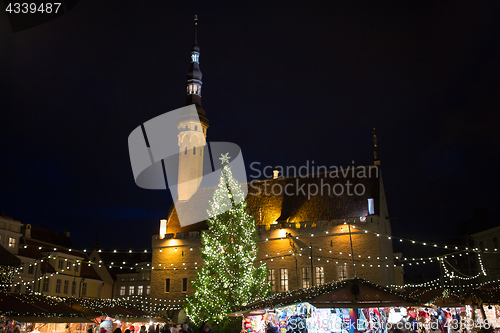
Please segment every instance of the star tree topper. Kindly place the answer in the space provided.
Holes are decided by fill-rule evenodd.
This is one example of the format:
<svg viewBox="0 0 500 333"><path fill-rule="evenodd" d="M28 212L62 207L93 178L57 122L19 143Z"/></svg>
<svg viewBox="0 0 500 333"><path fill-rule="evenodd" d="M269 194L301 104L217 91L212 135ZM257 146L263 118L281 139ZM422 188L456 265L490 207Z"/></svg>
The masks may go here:
<svg viewBox="0 0 500 333"><path fill-rule="evenodd" d="M227 154L221 154L221 157L219 158L221 161L221 163L222 165L230 163L229 162L230 156L227 155L230 153L225 153Z"/></svg>

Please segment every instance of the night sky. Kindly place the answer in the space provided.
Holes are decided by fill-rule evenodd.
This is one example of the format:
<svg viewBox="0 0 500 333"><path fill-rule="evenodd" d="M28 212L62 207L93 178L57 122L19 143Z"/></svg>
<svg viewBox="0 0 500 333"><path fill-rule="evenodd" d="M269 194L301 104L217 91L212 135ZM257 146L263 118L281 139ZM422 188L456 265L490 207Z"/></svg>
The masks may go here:
<svg viewBox="0 0 500 333"><path fill-rule="evenodd" d="M6 12L0 11L0 102L1 118L0 141L0 208L18 221L59 231L69 228L76 248L91 248L96 242L105 247L144 249L151 246L151 235L158 233L159 219L165 218L171 203L170 192L141 189L134 184L126 142L131 131L149 119L184 106L191 48L194 38L193 13L199 16L198 43L201 49L200 66L203 73L202 101L209 119L208 140L233 142L241 146L246 165L258 160L262 165L300 166L313 159L316 165L363 165L373 163L371 131L376 126L384 183L395 235L445 243L458 221L470 219L477 208L487 209L498 224L500 145L500 81L500 2L434 1L305 2L281 1L256 2L250 1L84 1L61 17L33 28L13 33Z"/></svg>

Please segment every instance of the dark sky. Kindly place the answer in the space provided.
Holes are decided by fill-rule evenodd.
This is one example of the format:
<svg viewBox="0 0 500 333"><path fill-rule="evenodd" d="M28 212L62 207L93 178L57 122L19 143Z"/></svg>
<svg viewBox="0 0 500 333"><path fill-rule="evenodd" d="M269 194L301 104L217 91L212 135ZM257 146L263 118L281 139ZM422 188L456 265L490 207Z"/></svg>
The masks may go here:
<svg viewBox="0 0 500 333"><path fill-rule="evenodd" d="M169 191L144 190L135 185L129 160L127 138L132 130L153 117L184 106L186 77L190 62L189 54L193 41L193 13L199 14L200 67L203 73L203 104L210 122L208 141L230 141L240 145L247 165L256 160L265 165L303 165L313 159L316 165L359 165L372 163L371 128L376 127L386 192L395 235L445 243L456 222L470 218L475 208L487 208L497 222L500 146L500 83L500 2L436 1L299 2L289 1L199 1L84 1L61 17L36 27L13 33L6 14L0 11L0 102L1 118L0 141L0 208L19 221L63 232L67 225L77 248L92 247L98 234L100 246L141 249L150 246L150 236L158 231L159 219L165 217L171 202Z"/></svg>

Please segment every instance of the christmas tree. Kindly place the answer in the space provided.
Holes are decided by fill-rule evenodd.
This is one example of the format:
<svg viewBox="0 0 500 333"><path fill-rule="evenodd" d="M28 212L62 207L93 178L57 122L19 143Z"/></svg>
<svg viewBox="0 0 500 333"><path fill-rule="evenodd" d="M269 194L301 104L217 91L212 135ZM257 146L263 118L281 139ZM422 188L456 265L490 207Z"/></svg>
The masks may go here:
<svg viewBox="0 0 500 333"><path fill-rule="evenodd" d="M257 236L254 218L246 212L247 203L244 199L244 194L239 184L233 177L228 162L229 156L226 154L221 156L223 167L219 184L214 193L213 199L210 204L208 224L210 232L202 234L202 240L204 247L201 251L204 263L197 275L197 279L191 282L196 292L191 296L187 298L186 313L195 324L205 321L218 323L231 313L240 307L268 296L270 292L270 286L267 282L267 267L264 263L258 267L253 266L257 256Z"/></svg>

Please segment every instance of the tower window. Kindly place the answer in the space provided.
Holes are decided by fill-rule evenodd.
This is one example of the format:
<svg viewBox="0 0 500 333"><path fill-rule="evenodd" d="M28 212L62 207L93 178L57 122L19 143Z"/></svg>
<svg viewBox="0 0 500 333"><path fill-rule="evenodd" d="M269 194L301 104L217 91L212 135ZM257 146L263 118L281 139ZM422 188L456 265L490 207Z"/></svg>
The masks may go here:
<svg viewBox="0 0 500 333"><path fill-rule="evenodd" d="M187 151L188 149L186 145L184 154L187 154Z"/></svg>
<svg viewBox="0 0 500 333"><path fill-rule="evenodd" d="M347 278L347 267L344 265L339 265L338 268L338 278L339 280L343 280Z"/></svg>
<svg viewBox="0 0 500 333"><path fill-rule="evenodd" d="M319 286L323 284L324 284L324 267L315 267L315 271L316 285Z"/></svg>
<svg viewBox="0 0 500 333"><path fill-rule="evenodd" d="M188 84L187 89L188 94L196 94L200 96L201 96L201 86L197 84L193 83L189 83L191 84Z"/></svg>
<svg viewBox="0 0 500 333"><path fill-rule="evenodd" d="M275 270L273 269L269 269L268 272L268 283L272 284L271 285L272 291L275 291Z"/></svg>
<svg viewBox="0 0 500 333"><path fill-rule="evenodd" d="M311 279L310 276L310 267L302 267L302 288L308 288L310 287L310 283Z"/></svg>
<svg viewBox="0 0 500 333"><path fill-rule="evenodd" d="M185 292L183 293L187 292L187 278L183 278L182 283L182 292Z"/></svg>
<svg viewBox="0 0 500 333"><path fill-rule="evenodd" d="M281 268L280 271L280 291L288 291L288 269L286 268Z"/></svg>
<svg viewBox="0 0 500 333"><path fill-rule="evenodd" d="M197 124L194 128L195 131L197 131Z"/></svg>
<svg viewBox="0 0 500 333"><path fill-rule="evenodd" d="M199 53L192 53L191 56L192 62L199 62Z"/></svg>
<svg viewBox="0 0 500 333"><path fill-rule="evenodd" d="M197 154L196 153L196 146L193 146L193 155Z"/></svg>

